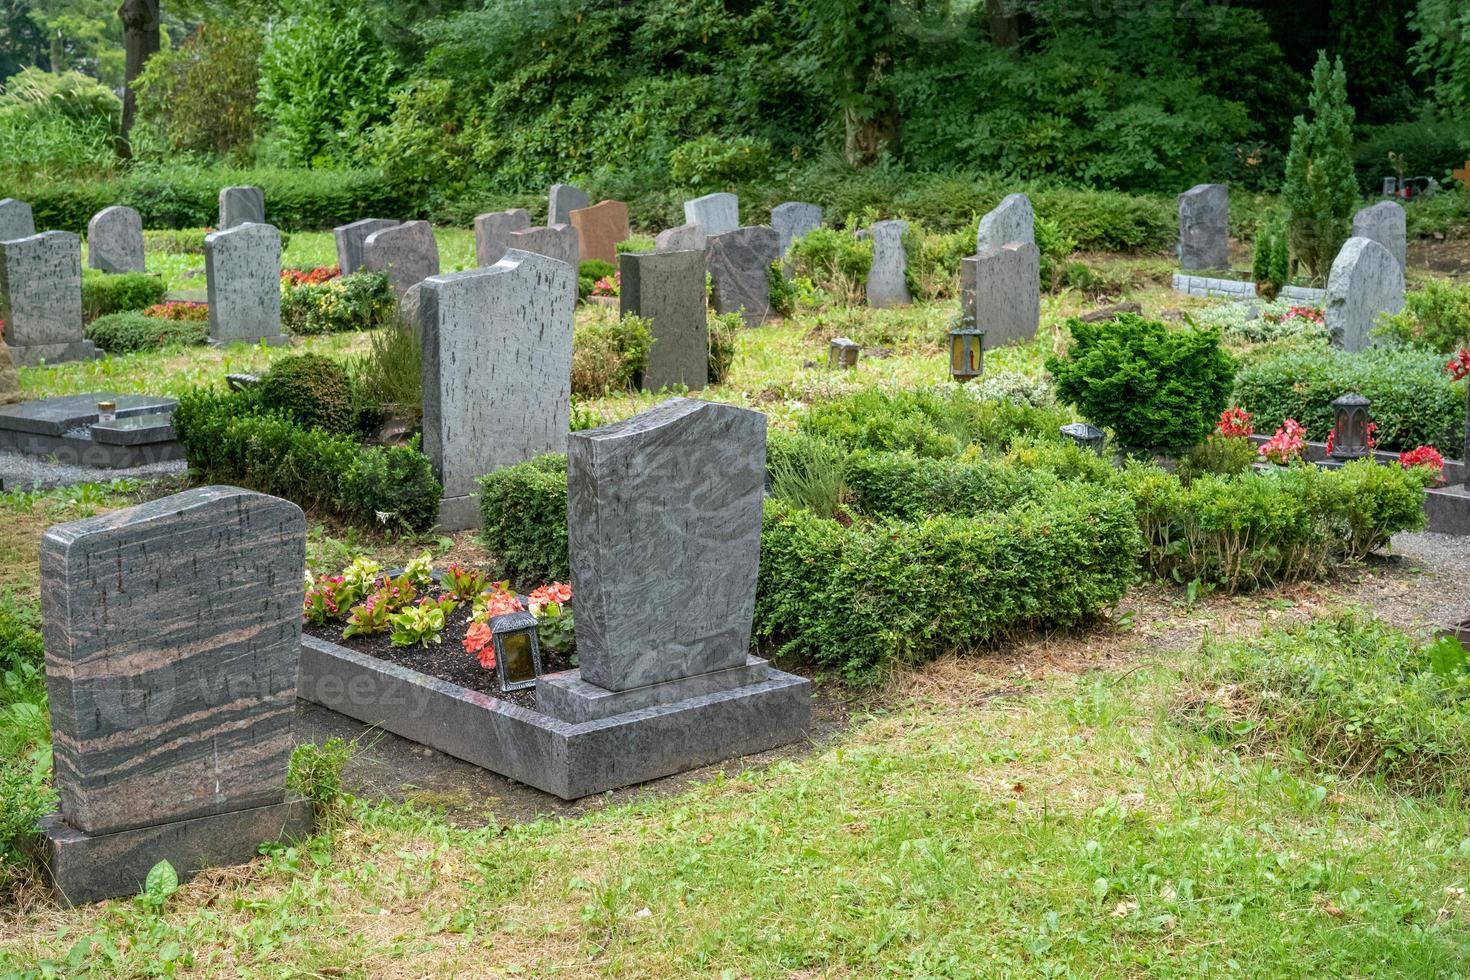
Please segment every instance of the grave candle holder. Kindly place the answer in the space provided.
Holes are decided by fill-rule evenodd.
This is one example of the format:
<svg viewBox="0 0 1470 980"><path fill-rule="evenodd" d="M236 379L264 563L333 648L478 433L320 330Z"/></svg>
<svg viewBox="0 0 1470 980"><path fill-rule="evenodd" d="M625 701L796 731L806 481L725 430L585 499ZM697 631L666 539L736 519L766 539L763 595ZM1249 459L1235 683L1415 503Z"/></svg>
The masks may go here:
<svg viewBox="0 0 1470 980"><path fill-rule="evenodd" d="M116 406L115 402L109 401L103 401L96 404L99 423L111 423L116 421Z"/></svg>
<svg viewBox="0 0 1470 980"><path fill-rule="evenodd" d="M1061 426L1059 430L1063 437L1069 439L1080 447L1091 450L1101 457L1103 452L1106 435L1103 430L1084 422L1079 422Z"/></svg>
<svg viewBox="0 0 1470 980"><path fill-rule="evenodd" d="M953 380L963 383L980 376L983 372L983 342L985 331L976 329L976 318L969 315L961 315L954 323L949 333L950 373Z"/></svg>
<svg viewBox="0 0 1470 980"><path fill-rule="evenodd" d="M501 690L510 691L535 687L537 677L543 672L535 617L526 612L513 612L494 617L490 622L492 637L496 658L496 667Z"/></svg>
<svg viewBox="0 0 1470 980"><path fill-rule="evenodd" d="M860 345L847 337L836 337L829 344L828 369L851 369L856 367L860 354Z"/></svg>
<svg viewBox="0 0 1470 980"><path fill-rule="evenodd" d="M1369 399L1353 391L1330 402L1334 414L1333 447L1331 453L1334 460L1344 461L1365 458L1371 454Z"/></svg>

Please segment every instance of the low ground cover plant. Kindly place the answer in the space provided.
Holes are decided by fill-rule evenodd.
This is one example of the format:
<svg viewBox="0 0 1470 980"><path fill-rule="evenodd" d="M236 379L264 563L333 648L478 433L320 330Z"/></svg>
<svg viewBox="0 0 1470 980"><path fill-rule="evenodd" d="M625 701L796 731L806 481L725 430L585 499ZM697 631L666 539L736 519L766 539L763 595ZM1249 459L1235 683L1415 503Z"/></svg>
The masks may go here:
<svg viewBox="0 0 1470 980"><path fill-rule="evenodd" d="M361 330L376 330L392 322L397 311L397 303L386 274L379 272L360 272L338 278L335 274L321 279L308 274L297 280L285 280L281 303L281 325L292 335L303 336Z"/></svg>
<svg viewBox="0 0 1470 980"><path fill-rule="evenodd" d="M204 344L208 338L208 320L163 318L151 315L147 312L132 311L104 315L89 322L84 329L84 336L102 350L112 354L123 354L162 349L173 346L190 346Z"/></svg>
<svg viewBox="0 0 1470 980"><path fill-rule="evenodd" d="M573 395L583 398L597 398L616 390L634 389L640 386L653 340L650 320L630 314L622 316L610 315L578 323L574 329L571 379Z"/></svg>

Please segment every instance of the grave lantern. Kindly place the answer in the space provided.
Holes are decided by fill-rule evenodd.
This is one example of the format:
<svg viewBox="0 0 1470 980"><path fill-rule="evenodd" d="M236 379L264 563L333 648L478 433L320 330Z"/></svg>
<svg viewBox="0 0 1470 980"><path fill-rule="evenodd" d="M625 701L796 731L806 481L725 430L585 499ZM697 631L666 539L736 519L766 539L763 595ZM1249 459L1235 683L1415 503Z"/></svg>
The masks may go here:
<svg viewBox="0 0 1470 980"><path fill-rule="evenodd" d="M527 612L513 612L494 617L490 622L499 682L502 692L533 687L542 671L536 618Z"/></svg>
<svg viewBox="0 0 1470 980"><path fill-rule="evenodd" d="M968 315L961 315L955 322L949 334L950 373L953 380L963 383L983 374L983 339L986 331L976 329L975 317Z"/></svg>
<svg viewBox="0 0 1470 980"><path fill-rule="evenodd" d="M1332 457L1337 460L1352 460L1369 456L1372 450L1370 432L1369 399L1353 391L1331 402L1334 418Z"/></svg>
<svg viewBox="0 0 1470 980"><path fill-rule="evenodd" d="M858 362L860 353L860 345L847 337L836 337L830 341L829 350L828 369L835 369L840 368L847 369L855 368Z"/></svg>
<svg viewBox="0 0 1470 980"><path fill-rule="evenodd" d="M1080 447L1090 449L1101 457L1106 436L1103 430L1084 422L1079 422L1066 425L1060 427L1060 434L1064 437L1071 440Z"/></svg>

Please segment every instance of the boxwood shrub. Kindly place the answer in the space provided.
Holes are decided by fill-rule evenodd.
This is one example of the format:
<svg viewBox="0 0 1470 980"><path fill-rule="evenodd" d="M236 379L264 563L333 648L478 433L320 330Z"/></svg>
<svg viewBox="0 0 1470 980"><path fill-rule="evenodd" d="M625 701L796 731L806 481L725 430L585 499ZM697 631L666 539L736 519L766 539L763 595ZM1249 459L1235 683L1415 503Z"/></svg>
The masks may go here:
<svg viewBox="0 0 1470 980"><path fill-rule="evenodd" d="M281 305L281 325L291 334L299 336L377 329L393 321L397 308L396 299L386 274L379 272L359 272L317 284L289 285L283 291Z"/></svg>
<svg viewBox="0 0 1470 980"><path fill-rule="evenodd" d="M85 337L107 353L120 354L158 350L166 347L180 345L201 345L208 339L208 321L190 320L176 320L147 316L140 312L131 311L105 315L92 320L84 330Z"/></svg>
<svg viewBox="0 0 1470 980"><path fill-rule="evenodd" d="M570 581L567 535L567 463L565 454L552 454L495 472L480 479L480 502L484 544L500 560L503 573L515 583Z"/></svg>
<svg viewBox="0 0 1470 980"><path fill-rule="evenodd" d="M88 269L84 272L82 287L84 320L88 321L113 313L144 310L162 301L167 288L160 276L137 272L110 274Z"/></svg>
<svg viewBox="0 0 1470 980"><path fill-rule="evenodd" d="M814 405L799 423L803 432L831 440L851 450L908 451L920 456L934 458L958 455L972 444L1004 450L1015 440L1030 436L1058 439L1058 427L1072 419L1065 411L1054 408L978 399L956 384L912 389L873 387Z"/></svg>

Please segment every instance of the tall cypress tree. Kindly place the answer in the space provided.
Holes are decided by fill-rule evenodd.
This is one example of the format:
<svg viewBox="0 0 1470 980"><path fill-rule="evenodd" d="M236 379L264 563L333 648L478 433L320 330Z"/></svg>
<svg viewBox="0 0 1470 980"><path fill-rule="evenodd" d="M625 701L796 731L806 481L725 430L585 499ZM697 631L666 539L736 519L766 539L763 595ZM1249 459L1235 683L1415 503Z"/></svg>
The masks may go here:
<svg viewBox="0 0 1470 980"><path fill-rule="evenodd" d="M1325 277L1339 248L1348 236L1350 220L1359 198L1351 156L1354 110L1347 102L1346 75L1340 58L1330 64L1325 52L1320 52L1312 76L1312 92L1309 98L1310 122L1303 115L1295 118L1282 193L1288 210L1291 242L1298 259L1316 279Z"/></svg>

